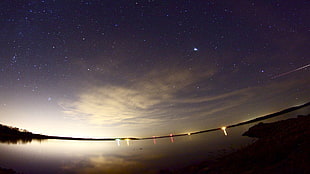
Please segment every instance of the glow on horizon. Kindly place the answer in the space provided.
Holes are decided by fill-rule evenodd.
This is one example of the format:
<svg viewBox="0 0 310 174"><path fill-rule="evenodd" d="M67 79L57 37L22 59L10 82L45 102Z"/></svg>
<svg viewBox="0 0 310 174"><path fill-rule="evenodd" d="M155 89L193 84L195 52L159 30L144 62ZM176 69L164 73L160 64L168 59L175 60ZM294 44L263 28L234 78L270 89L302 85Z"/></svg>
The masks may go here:
<svg viewBox="0 0 310 174"><path fill-rule="evenodd" d="M41 134L55 136L75 137L82 138L102 138L125 137L136 137L156 135L165 135L166 133L172 131L168 129L175 129L175 127L170 127L171 123L164 124L158 127L161 132L145 132L142 134L136 130L145 128L146 127L152 127L152 124L148 125L149 124L143 125L142 128L138 126L124 127L116 127L106 128L96 125L89 124L86 120L74 120L69 122L65 119L50 119L51 118L55 118L51 116L60 112L51 111L44 114L49 116L43 119L39 119L34 122L33 121L29 122L32 126L29 124L25 124L27 120L25 119L18 119L18 124L7 124L10 126L17 127L21 129L25 129L31 132ZM20 111L13 112L21 116L27 116L22 118L27 118L32 113L30 109L26 109L28 113ZM217 121L215 122L208 122L210 125L200 128L200 130L207 128L211 128L215 125L222 124ZM178 130L178 132L183 132L184 129L189 129L185 126L181 126ZM233 124L237 122L231 121L229 122L224 122L224 125ZM273 107L272 111L278 111L280 110L273 109L276 107ZM35 118L39 118L39 115L35 115L34 119ZM63 117L66 116L65 113L61 113ZM130 132L126 130L132 129L134 130ZM258 112L253 110L253 113L257 113ZM254 114L251 113L252 119ZM11 117L3 117L9 119ZM47 126L47 118L49 125ZM4 115L11 115L9 113ZM42 108L46 109L46 106ZM239 113L235 113L236 116ZM62 124L61 121L65 121ZM296 106L295 104L291 106ZM279 109L284 109L283 107ZM6 125L4 121L3 124ZM262 114L257 115L261 116ZM272 113L274 112L267 112Z"/></svg>
<svg viewBox="0 0 310 174"><path fill-rule="evenodd" d="M168 135L172 132L185 134L191 130L201 130L233 124L246 119L256 117L259 112L265 113L290 107L302 101L310 101L309 90L310 83L307 41L305 36L309 35L305 20L295 21L307 18L303 10L291 10L303 8L304 4L297 1L294 6L280 5L276 11L267 10L274 7L272 3L234 3L217 3L211 6L207 2L191 3L176 2L181 9L175 9L175 2L155 3L150 1L140 4L120 3L116 1L109 1L108 5L102 1L94 1L90 4L59 1L47 3L28 3L11 1L3 6L3 23L1 39L0 64L0 120L3 124L27 130L34 133L55 136L89 138L140 137L151 137L155 135ZM43 9L53 10L51 14L42 14L38 12ZM290 25L299 29L292 32ZM104 13L112 9L118 9L111 13ZM271 20L259 20L269 16ZM214 13L224 17L220 20ZM144 14L146 6L149 10ZM126 9L120 10L120 5ZM237 18L228 17L232 15Z"/></svg>
<svg viewBox="0 0 310 174"><path fill-rule="evenodd" d="M87 133L89 132L83 132L87 135L80 134L76 134L76 131L75 134L65 135L64 136L70 137L85 138L114 138L114 136L92 136L92 134ZM223 132L226 137L228 135L227 130L226 132L227 127L221 127L221 129ZM172 143L174 142L173 135L174 134L169 134ZM25 130L30 131L32 132L35 133L43 134L42 133L33 131L28 129ZM154 141L154 144L156 144L156 136L152 136ZM127 144L128 144L129 139L127 139L129 138L125 139ZM54 136L58 136L60 135L51 134L48 134L53 136L56 135ZM188 135L191 135L190 131L189 133L185 133ZM138 136L133 136L135 135L131 136L132 137L140 137ZM274 112L271 112L267 114L271 114ZM24 128L19 128L22 129ZM294 106L296 106L295 104ZM46 133L45 135L47 135ZM62 136L61 134L60 137L61 136ZM121 134L121 131L120 132Z"/></svg>

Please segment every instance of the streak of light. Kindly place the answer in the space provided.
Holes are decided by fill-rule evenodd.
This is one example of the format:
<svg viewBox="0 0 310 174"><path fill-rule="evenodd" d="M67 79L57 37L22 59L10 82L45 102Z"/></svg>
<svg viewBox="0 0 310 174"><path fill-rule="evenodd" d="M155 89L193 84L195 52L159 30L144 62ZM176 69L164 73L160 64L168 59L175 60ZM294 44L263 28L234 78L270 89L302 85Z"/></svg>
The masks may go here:
<svg viewBox="0 0 310 174"><path fill-rule="evenodd" d="M281 77L292 73L297 71L301 70L310 66L310 64L303 66L293 70L280 74L272 77L271 79L273 79Z"/></svg>
<svg viewBox="0 0 310 174"><path fill-rule="evenodd" d="M117 146L120 146L120 139L115 139L115 140L117 144Z"/></svg>
<svg viewBox="0 0 310 174"><path fill-rule="evenodd" d="M125 139L127 144L128 147L130 145L129 142L130 139Z"/></svg>
<svg viewBox="0 0 310 174"><path fill-rule="evenodd" d="M156 136L153 136L153 143L156 144Z"/></svg>
<svg viewBox="0 0 310 174"><path fill-rule="evenodd" d="M226 127L222 127L221 129L223 130L225 136L227 136L228 135L226 131Z"/></svg>
<svg viewBox="0 0 310 174"><path fill-rule="evenodd" d="M175 143L174 142L173 134L170 134L170 139L171 143Z"/></svg>

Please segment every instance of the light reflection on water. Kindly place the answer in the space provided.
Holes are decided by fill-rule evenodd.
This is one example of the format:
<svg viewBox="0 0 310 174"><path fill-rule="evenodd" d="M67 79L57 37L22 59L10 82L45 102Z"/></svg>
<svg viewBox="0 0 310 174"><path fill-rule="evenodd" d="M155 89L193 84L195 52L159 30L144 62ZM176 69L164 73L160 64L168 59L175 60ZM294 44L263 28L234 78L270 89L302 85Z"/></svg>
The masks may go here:
<svg viewBox="0 0 310 174"><path fill-rule="evenodd" d="M107 142L89 141L77 141L55 140L49 140L41 143L34 141L30 144L0 144L0 153L3 154L0 161L2 167L11 168L19 172L30 173L96 173L100 172L115 173L141 173L157 173L159 169L172 168L187 165L193 162L198 162L206 158L209 152L229 147L230 140L236 140L236 137L230 136L225 137L222 132L217 131L207 134L193 135L182 137L173 137L173 144L170 138L157 139L155 145L153 140L131 141L120 141L118 146L116 141ZM247 140L250 138L241 137L242 140ZM239 146L240 141L237 142ZM231 132L232 135L235 133Z"/></svg>
<svg viewBox="0 0 310 174"><path fill-rule="evenodd" d="M18 172L27 173L158 173L160 169L172 169L186 166L187 165L200 162L207 159L217 157L224 149L228 151L238 148L254 140L250 138L240 136L249 128L256 123L233 128L226 129L228 136L224 135L223 131L218 131L195 135L191 135L180 137L172 137L161 139L142 140L138 141L132 140L128 141L124 140L120 141L79 141L57 140L35 141L31 141L31 143L21 144L16 144L0 143L0 167L11 168ZM301 114L308 114L310 110L306 108L278 117L263 122L269 122L291 117Z"/></svg>

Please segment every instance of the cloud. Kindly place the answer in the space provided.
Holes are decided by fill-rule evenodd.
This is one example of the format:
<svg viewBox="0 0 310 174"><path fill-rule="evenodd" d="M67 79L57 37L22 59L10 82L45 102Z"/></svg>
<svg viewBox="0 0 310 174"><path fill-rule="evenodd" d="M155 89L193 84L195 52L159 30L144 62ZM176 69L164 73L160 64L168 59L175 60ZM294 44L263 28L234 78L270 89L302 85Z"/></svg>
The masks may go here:
<svg viewBox="0 0 310 174"><path fill-rule="evenodd" d="M151 95L141 94L139 91L116 86L94 87L84 93L80 94L79 99L70 104L64 104L65 108L68 108L64 112L75 117L80 117L84 118L88 120L94 124L107 125L113 125L119 123L125 122L136 117L140 117L142 122L149 122L148 118L141 118L142 114L149 108L159 102L158 99L154 99Z"/></svg>
<svg viewBox="0 0 310 174"><path fill-rule="evenodd" d="M302 80L276 82L270 81L269 84L262 85L237 89L227 92L221 92L221 90L214 90L214 86L207 87L200 93L194 90L196 84L209 78L213 77L216 71L211 69L202 73L198 73L191 71L183 71L180 69L173 68L171 69L164 69L156 71L151 71L143 76L143 77L122 85L109 84L105 85L90 85L79 93L77 100L69 101L63 101L59 103L63 108L63 112L71 118L86 121L94 125L106 127L127 127L130 125L139 128L143 128L167 125L177 122L201 122L201 120L210 120L219 119L225 114L231 115L231 110L238 108L240 109L246 105L258 103L268 103L268 100L277 100L282 93L291 89L297 85L303 83ZM201 95L193 95L197 93ZM233 117L229 119L237 119Z"/></svg>
<svg viewBox="0 0 310 174"><path fill-rule="evenodd" d="M171 109L167 109L174 104L176 99L176 94L203 78L209 77L213 75L213 71L207 71L198 75L190 71L183 71L175 69L166 70L159 71L151 71L142 78L131 82L131 84L122 85L104 85L100 86L96 85L90 86L78 95L78 99L73 101L63 101L59 103L63 109L65 114L70 116L75 119L86 120L93 124L108 126L125 126L129 124L150 124L164 122L163 117L169 117Z"/></svg>

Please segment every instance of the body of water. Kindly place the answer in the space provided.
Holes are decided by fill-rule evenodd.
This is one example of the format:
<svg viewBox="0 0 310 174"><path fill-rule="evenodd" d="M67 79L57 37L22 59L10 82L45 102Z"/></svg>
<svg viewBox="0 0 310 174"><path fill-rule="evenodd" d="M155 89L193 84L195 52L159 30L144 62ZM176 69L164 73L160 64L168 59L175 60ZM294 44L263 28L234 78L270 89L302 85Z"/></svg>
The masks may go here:
<svg viewBox="0 0 310 174"><path fill-rule="evenodd" d="M29 143L25 143L19 142L16 144L5 142L0 143L0 167L13 169L18 172L25 173L114 173L158 173L160 170L181 168L191 164L199 163L205 160L212 159L251 143L255 139L241 136L250 127L258 123L250 124L228 129L227 130L228 136L225 136L223 131L217 131L194 135L157 139L146 140L114 141L84 141L62 140L55 140L33 141ZM309 107L308 107L270 119L262 122L270 122L293 117L300 115L305 115L309 114Z"/></svg>

